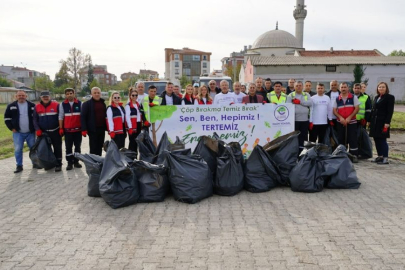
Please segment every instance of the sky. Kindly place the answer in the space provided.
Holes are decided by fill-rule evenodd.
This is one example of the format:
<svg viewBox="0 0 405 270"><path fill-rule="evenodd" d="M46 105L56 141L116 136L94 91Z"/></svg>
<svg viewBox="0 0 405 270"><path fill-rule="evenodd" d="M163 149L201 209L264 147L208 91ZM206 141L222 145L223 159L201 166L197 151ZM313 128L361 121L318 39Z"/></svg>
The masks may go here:
<svg viewBox="0 0 405 270"><path fill-rule="evenodd" d="M166 1L159 0L149 1L104 1L76 0L64 1L44 0L38 1L0 0L0 64L20 66L46 73L53 79L60 66L59 60L67 58L69 49L75 47L92 56L93 64L107 65L108 71L117 75L118 79L123 72L137 72L144 68L158 71L162 78L164 74L164 48L180 49L184 47L211 52L211 69L220 69L222 58L228 56L234 51L241 51L244 45L251 45L257 37L267 31L274 30L278 20L280 29L295 34L295 21L293 17L293 10L296 4L296 0L253 0L249 1L233 0L217 1L213 0L197 1L176 0ZM329 50L331 46L336 50L362 49L367 50L377 49L387 55L393 50L405 49L405 17L402 13L405 9L405 1L401 0L305 0L308 12L304 25L304 47L308 50Z"/></svg>

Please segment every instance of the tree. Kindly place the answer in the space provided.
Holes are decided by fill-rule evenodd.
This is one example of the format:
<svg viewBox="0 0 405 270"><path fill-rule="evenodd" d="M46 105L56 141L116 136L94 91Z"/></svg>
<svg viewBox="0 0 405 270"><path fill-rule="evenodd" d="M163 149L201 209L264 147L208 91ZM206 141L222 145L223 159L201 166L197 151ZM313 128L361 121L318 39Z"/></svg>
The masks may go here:
<svg viewBox="0 0 405 270"><path fill-rule="evenodd" d="M185 85L192 84L191 78L190 80L186 75L183 74L181 78L180 77L180 82L182 89L185 89L186 87L187 86Z"/></svg>
<svg viewBox="0 0 405 270"><path fill-rule="evenodd" d="M66 62L70 75L73 79L73 85L75 90L80 89L80 71L88 65L90 59L90 55L88 54L86 55L82 53L82 51L74 47L69 50L69 55L66 61Z"/></svg>
<svg viewBox="0 0 405 270"><path fill-rule="evenodd" d="M231 64L227 64L226 66L225 75L229 76L233 81L236 78L235 82L239 81L239 75L241 68L241 63L240 63L236 65L236 74L234 74L234 68ZM234 76L235 75L237 76Z"/></svg>
<svg viewBox="0 0 405 270"><path fill-rule="evenodd" d="M388 56L405 56L405 52L401 50L395 50L391 52Z"/></svg>
<svg viewBox="0 0 405 270"><path fill-rule="evenodd" d="M36 90L44 90L53 91L54 89L54 85L53 81L49 79L49 75L48 77L44 72L45 75L38 77L34 77L34 83L31 87Z"/></svg>
<svg viewBox="0 0 405 270"><path fill-rule="evenodd" d="M73 85L70 85L69 84L73 83L72 77L70 77L69 72L66 61L62 60L60 62L61 66L59 72L55 74L54 86L57 88L58 88L63 85L69 85L69 86L67 87L73 87Z"/></svg>
<svg viewBox="0 0 405 270"><path fill-rule="evenodd" d="M91 56L89 56L88 64L87 81L86 85L83 89L83 90L85 93L89 93L91 92L91 88L90 86L92 83L94 79L94 69L92 63Z"/></svg>
<svg viewBox="0 0 405 270"><path fill-rule="evenodd" d="M355 83L359 83L363 82L362 78L364 77L366 68L363 68L363 66L358 64L356 64L354 69L353 72L354 79L353 84ZM363 81L366 82L368 81L368 78L367 78Z"/></svg>
<svg viewBox="0 0 405 270"><path fill-rule="evenodd" d="M1 78L0 76L0 86L5 87L12 87L12 83L8 80L4 78Z"/></svg>

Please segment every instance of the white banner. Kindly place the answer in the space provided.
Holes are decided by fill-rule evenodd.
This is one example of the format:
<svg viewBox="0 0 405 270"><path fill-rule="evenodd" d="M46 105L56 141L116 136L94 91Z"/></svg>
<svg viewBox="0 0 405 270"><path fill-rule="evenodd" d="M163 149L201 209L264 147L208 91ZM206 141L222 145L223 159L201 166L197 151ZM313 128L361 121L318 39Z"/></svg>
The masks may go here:
<svg viewBox="0 0 405 270"><path fill-rule="evenodd" d="M228 142L239 142L245 157L248 157L253 149L257 145L263 145L280 136L294 131L294 104L281 104L277 105L273 104L237 104L228 106L203 105L175 106L160 106L152 107L150 111L150 117L152 123L151 133L152 139L156 145L163 134L166 131L171 142L175 141L177 136L186 143L186 148L194 149L198 142L200 136L204 135L212 137L215 131L220 136L221 140Z"/></svg>

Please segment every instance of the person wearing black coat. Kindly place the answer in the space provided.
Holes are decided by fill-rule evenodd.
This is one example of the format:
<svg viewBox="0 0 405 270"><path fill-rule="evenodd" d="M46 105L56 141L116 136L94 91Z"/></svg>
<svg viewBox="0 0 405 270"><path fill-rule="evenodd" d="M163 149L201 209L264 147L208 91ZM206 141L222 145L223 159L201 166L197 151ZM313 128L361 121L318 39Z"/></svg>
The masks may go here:
<svg viewBox="0 0 405 270"><path fill-rule="evenodd" d="M394 96L389 94L389 90L388 85L384 82L380 82L377 87L377 95L374 99L369 126L370 130L369 135L374 138L375 145L377 150L378 157L372 161L378 164L389 164L388 159L388 155L389 147L387 143L387 138L390 138L390 125L394 110L395 98Z"/></svg>
<svg viewBox="0 0 405 270"><path fill-rule="evenodd" d="M97 87L92 87L91 92L92 98L82 104L81 115L81 124L82 136L85 137L89 134L89 139L90 153L101 156L105 137L105 131L107 130L106 121L106 107L105 100L101 98L101 90Z"/></svg>

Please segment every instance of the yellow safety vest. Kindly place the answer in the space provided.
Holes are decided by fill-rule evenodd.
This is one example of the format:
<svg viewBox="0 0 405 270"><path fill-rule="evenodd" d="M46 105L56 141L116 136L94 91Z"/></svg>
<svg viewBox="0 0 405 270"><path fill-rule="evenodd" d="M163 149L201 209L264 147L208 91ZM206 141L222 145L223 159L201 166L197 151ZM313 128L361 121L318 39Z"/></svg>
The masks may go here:
<svg viewBox="0 0 405 270"><path fill-rule="evenodd" d="M272 103L280 104L281 103L286 103L287 95L282 92L280 93L280 97L278 98L276 93L274 92L276 91L271 91L271 92L267 94L267 96L268 100Z"/></svg>
<svg viewBox="0 0 405 270"><path fill-rule="evenodd" d="M142 104L143 104L143 108L145 117L148 121L150 121L149 112L149 97L148 95L144 97ZM159 106L161 102L161 98L157 96L155 96L155 97L152 103L153 103L158 106Z"/></svg>
<svg viewBox="0 0 405 270"><path fill-rule="evenodd" d="M306 92L302 92L303 97L304 95L304 100L307 101L308 99L308 94ZM292 99L294 99L296 94L295 90L294 93L293 91L290 95Z"/></svg>
<svg viewBox="0 0 405 270"><path fill-rule="evenodd" d="M359 111L356 115L356 120L361 120L365 118L366 106L367 99L369 98L368 96L363 94L364 95L360 95L358 98L360 104L359 107Z"/></svg>

